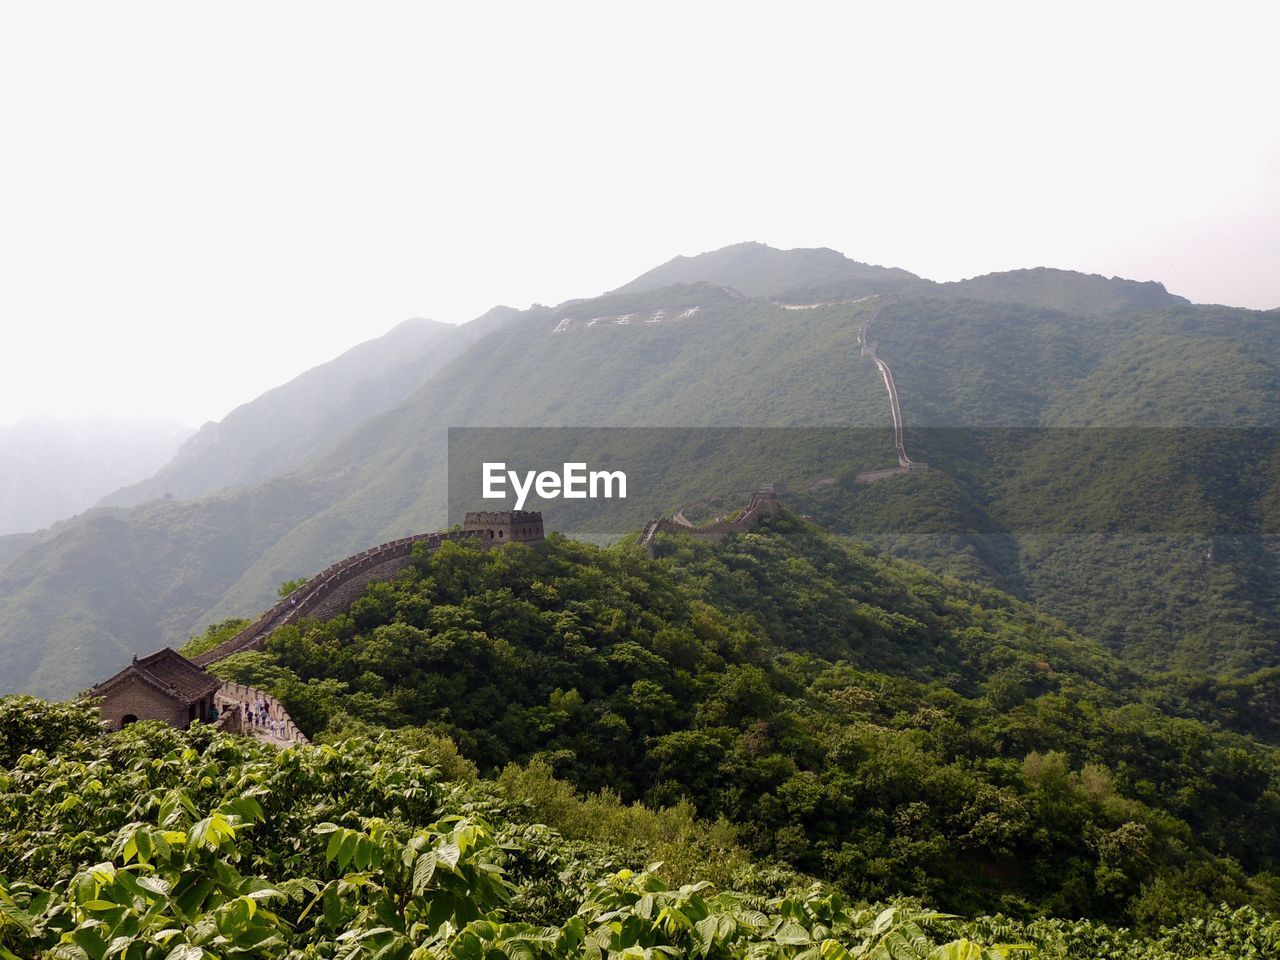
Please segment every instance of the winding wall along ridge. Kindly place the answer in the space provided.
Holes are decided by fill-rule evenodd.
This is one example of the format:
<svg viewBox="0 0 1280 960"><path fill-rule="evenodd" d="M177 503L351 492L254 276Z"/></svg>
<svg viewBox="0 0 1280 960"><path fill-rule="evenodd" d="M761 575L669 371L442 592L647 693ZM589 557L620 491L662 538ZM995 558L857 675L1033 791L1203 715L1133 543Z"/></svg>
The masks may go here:
<svg viewBox="0 0 1280 960"><path fill-rule="evenodd" d="M732 533L744 532L754 527L762 515L776 513L781 507L775 491L771 486L753 493L747 507L740 516L731 520L721 518L707 524L695 526L683 516L683 507L677 514L679 519L654 518L647 522L636 543L652 553L656 536L660 532L679 532L698 538L720 540Z"/></svg>
<svg viewBox="0 0 1280 960"><path fill-rule="evenodd" d="M676 511L672 519L654 518L646 524L636 542L652 554L656 535L660 532L680 532L695 536L720 538L734 532L740 532L754 526L762 511L774 512L780 507L775 493L771 487L754 493L746 511L735 520L728 521L721 518L709 524L699 526L692 523L685 515L683 507ZM903 419L898 392L889 365L877 355L875 346L868 341L869 326L877 319L885 304L881 302L868 315L858 332L858 342L863 354L870 356L880 373L889 397L899 466L858 473L856 482L869 482L917 469L928 469L926 464L912 461L906 450ZM824 478L809 485L810 489L836 482L834 478Z"/></svg>
<svg viewBox="0 0 1280 960"><path fill-rule="evenodd" d="M283 598L245 629L217 646L191 658L197 665L204 667L240 652L261 648L267 636L280 627L320 611L344 587L361 587L374 578L372 570L387 575L408 566L415 545L425 542L430 550L438 549L444 542L481 537L480 531L451 531L414 535L387 542L338 561Z"/></svg>
<svg viewBox="0 0 1280 960"><path fill-rule="evenodd" d="M895 444L900 467L907 470L911 469L913 462L907 454L904 438L903 418L897 389L889 365L878 356L875 346L868 341L869 327L879 315L885 304L881 303L876 306L868 316L859 331L858 340L864 354L868 354L880 372L890 399L891 411L895 434Z"/></svg>
<svg viewBox="0 0 1280 960"><path fill-rule="evenodd" d="M223 709L218 722L221 728L247 734L269 743L281 746L297 743L308 744L309 740L292 720L284 706L273 696L256 688L226 680L215 696ZM263 726L250 724L244 710L244 705L262 702L265 706L268 714L279 722L279 733L272 734Z"/></svg>

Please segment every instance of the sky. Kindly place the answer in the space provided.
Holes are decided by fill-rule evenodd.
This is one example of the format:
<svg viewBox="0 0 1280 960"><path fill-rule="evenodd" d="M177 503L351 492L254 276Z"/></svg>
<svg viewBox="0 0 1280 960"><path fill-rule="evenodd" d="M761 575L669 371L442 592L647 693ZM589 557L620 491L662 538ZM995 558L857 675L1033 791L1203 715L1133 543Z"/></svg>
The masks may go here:
<svg viewBox="0 0 1280 960"><path fill-rule="evenodd" d="M751 239L780 247L821 246L942 281L1037 264L1160 282L1192 300L1258 308L1280 307L1280 132L1273 44L1280 17L1273 4L909 3L363 3L71 3L0 5L0 425L38 414L161 417L196 426L413 315L460 323L501 302L519 307L599 294L668 259Z"/></svg>

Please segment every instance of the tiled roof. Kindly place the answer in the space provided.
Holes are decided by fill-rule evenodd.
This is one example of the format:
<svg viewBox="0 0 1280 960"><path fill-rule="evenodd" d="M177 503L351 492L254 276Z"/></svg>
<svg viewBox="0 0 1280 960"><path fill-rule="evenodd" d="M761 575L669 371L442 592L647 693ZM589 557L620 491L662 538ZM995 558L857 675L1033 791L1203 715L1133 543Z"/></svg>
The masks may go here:
<svg viewBox="0 0 1280 960"><path fill-rule="evenodd" d="M142 659L135 658L131 664L112 677L94 687L91 692L93 696L101 697L129 679L136 679L171 699L185 705L199 701L221 687L222 681L208 673L172 649L167 647Z"/></svg>

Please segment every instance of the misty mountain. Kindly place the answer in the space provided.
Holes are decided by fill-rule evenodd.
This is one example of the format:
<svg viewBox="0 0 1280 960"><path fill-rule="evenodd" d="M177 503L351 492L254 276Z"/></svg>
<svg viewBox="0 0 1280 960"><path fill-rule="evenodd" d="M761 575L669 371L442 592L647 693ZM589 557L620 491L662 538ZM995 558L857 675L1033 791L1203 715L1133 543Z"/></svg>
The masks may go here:
<svg viewBox="0 0 1280 960"><path fill-rule="evenodd" d="M372 416L392 408L422 385L433 373L483 335L509 321L516 311L500 306L476 320L461 326L421 319L406 320L381 337L366 342L233 410L220 422L206 424L179 449L173 459L152 476L102 498L103 506L131 506L162 497L190 498L231 487L255 484L279 475L333 443L336 438Z"/></svg>
<svg viewBox="0 0 1280 960"><path fill-rule="evenodd" d="M1188 305L1187 299L1168 293L1162 284L1042 267L993 273L960 281L937 283L900 269L860 263L828 248L780 250L750 241L694 256L679 256L623 285L616 292L651 290L682 283L704 282L731 288L747 296L792 304L807 304L891 293L901 296L969 299L1043 307L1092 316Z"/></svg>
<svg viewBox="0 0 1280 960"><path fill-rule="evenodd" d="M1190 303L1184 298L1169 294L1163 285L1155 281L1144 282L1057 269L1038 267L989 274L951 283L938 284L935 294L992 302L1014 303L1061 310L1072 313L1091 315L1113 314L1181 306Z"/></svg>
<svg viewBox="0 0 1280 960"><path fill-rule="evenodd" d="M74 419L32 418L0 429L0 534L23 533L37 530L87 509L106 493L147 476L165 463L192 432L190 427L167 421L99 418Z"/></svg>
<svg viewBox="0 0 1280 960"><path fill-rule="evenodd" d="M929 284L905 270L871 265L855 261L834 250L823 248L779 250L757 242L746 242L694 256L679 256L645 273L619 288L616 293L654 290L677 284L701 282L730 288L750 297L789 303L810 303L817 299L855 298L885 292L900 292Z"/></svg>
<svg viewBox="0 0 1280 960"><path fill-rule="evenodd" d="M1279 651L1266 629L1277 613L1270 546L1220 544L1207 562L1203 542L1098 548L1096 530L1173 506L1192 525L1213 517L1228 489L1260 517L1274 507L1265 447L1250 455L1248 472L1232 474L1232 434L1207 450L1203 434L1190 433L1168 448L1180 474L1144 474L1141 458L1157 441L1082 450L1068 427L1274 423L1279 345L1274 314L1186 305L1117 313L1117 291L1139 297L1127 283L1060 271L1027 271L982 278L983 302L903 276L871 335L893 366L913 442L936 470L868 485L837 484L796 504L824 524L951 573L985 580L1050 609L1149 664L1243 671L1274 662ZM183 640L218 618L254 613L269 604L277 585L374 543L445 523L446 429L451 426L658 425L886 425L889 412L880 376L858 349L856 332L874 304L833 302L845 282L830 251L790 251L796 284L783 272L758 281L759 299L727 286L726 261L780 262L749 244L708 260L708 277L651 290L641 280L601 297L523 311L446 363L401 402L332 438L331 444L266 483L128 510L94 511L23 551L0 570L0 672L9 688L64 693L111 671L129 653ZM977 425L1052 427L1031 449L1014 448L1007 439L926 430ZM1023 534L1060 509L1044 492L1061 489L1062 520L1046 545ZM823 306L791 310L771 301L788 288L818 291ZM950 533L927 538L894 534L924 515ZM798 479L830 467L816 451L812 463L796 462ZM1124 468L1110 487L1096 464L1113 460ZM885 465L850 454L846 472ZM975 518L995 532L987 540L971 534ZM1096 313L1070 311L1082 303L1098 305ZM1224 371L1212 358L1237 357Z"/></svg>
<svg viewBox="0 0 1280 960"><path fill-rule="evenodd" d="M1246 672L1276 664L1280 545L1280 444L1272 426L1280 417L1280 326L1266 313L1228 308L1184 306L1117 316L1084 316L1046 308L962 300L899 300L886 307L873 334L881 356L889 359L899 388L912 456L930 462L932 473L853 492L833 490L798 508L817 515L831 526L956 576L988 582L1015 593L1149 668Z"/></svg>
<svg viewBox="0 0 1280 960"><path fill-rule="evenodd" d="M8 561L22 552L30 546L42 538L39 532L0 535L0 567L4 566Z"/></svg>
<svg viewBox="0 0 1280 960"><path fill-rule="evenodd" d="M269 482L192 500L158 500L132 509L93 510L51 539L35 544L0 571L0 675L10 687L66 694L137 652L201 631L209 619L248 613L266 604L284 579L314 572L343 555L408 532L438 528L446 522L445 483L447 427L461 425L656 425L883 422L883 389L857 353L853 315L845 306L794 312L704 283L533 308L451 361L406 401L338 438L327 450ZM594 319L663 311L670 319L655 323L589 323ZM37 637L38 643L13 643L16 637Z"/></svg>

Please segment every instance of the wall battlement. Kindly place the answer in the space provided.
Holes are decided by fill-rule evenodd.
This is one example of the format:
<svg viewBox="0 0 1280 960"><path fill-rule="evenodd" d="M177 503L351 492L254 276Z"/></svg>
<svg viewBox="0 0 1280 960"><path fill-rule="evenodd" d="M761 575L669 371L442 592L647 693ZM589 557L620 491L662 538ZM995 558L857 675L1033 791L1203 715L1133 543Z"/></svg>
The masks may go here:
<svg viewBox="0 0 1280 960"><path fill-rule="evenodd" d="M767 484L758 488L741 514L732 520L722 518L706 524L694 525L686 521L682 523L683 511L677 512L677 520L663 517L651 519L646 525L637 541L652 557L654 553L654 541L658 533L680 533L697 539L719 542L731 534L745 532L755 527L762 517L778 513L783 508L777 494L777 485Z"/></svg>
<svg viewBox="0 0 1280 960"><path fill-rule="evenodd" d="M478 533L487 540L495 543L510 542L540 542L544 537L543 521L541 511L474 511L466 513L463 526L463 531Z"/></svg>
<svg viewBox="0 0 1280 960"><path fill-rule="evenodd" d="M267 637L278 628L306 617L328 619L347 609L371 581L390 577L411 565L414 550L420 544L432 552L448 541L479 540L486 546L509 542L536 542L544 539L541 513L533 510L467 514L469 528L409 536L370 548L333 564L282 599L241 632L214 648L192 658L193 662L203 667L240 652L261 649ZM472 522L473 517L486 518L486 522Z"/></svg>

